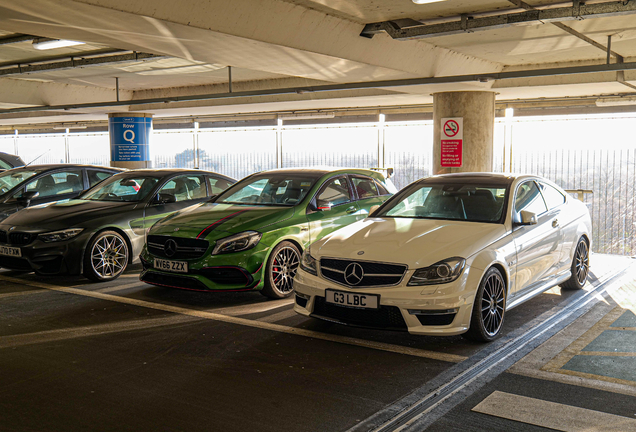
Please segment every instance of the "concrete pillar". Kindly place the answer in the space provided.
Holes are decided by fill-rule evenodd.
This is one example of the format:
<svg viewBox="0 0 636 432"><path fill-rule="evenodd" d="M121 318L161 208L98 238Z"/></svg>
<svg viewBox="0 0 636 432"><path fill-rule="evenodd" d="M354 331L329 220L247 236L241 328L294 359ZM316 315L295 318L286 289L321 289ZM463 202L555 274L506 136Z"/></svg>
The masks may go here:
<svg viewBox="0 0 636 432"><path fill-rule="evenodd" d="M110 166L130 169L147 168L151 167L149 147L150 136L152 129L152 114L138 113L126 112L128 113L109 113L109 129L111 156Z"/></svg>
<svg viewBox="0 0 636 432"><path fill-rule="evenodd" d="M446 92L434 94L434 127L433 174L440 174L460 172L489 172L493 170L493 137L495 113L495 93L487 91L468 91L466 92ZM454 129L460 127L459 133L453 137ZM441 160L444 151L444 161Z"/></svg>

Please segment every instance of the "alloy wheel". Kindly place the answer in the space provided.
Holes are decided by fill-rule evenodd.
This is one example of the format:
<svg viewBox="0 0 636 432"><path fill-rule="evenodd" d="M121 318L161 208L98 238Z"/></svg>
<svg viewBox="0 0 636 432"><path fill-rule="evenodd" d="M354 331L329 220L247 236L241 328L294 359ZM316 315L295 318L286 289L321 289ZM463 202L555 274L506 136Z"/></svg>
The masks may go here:
<svg viewBox="0 0 636 432"><path fill-rule="evenodd" d="M585 284L588 275L589 269L589 252L587 244L585 241L580 241L577 247L575 254L575 275L578 281L581 286Z"/></svg>
<svg viewBox="0 0 636 432"><path fill-rule="evenodd" d="M489 276L484 285L483 293L481 303L481 318L485 332L491 337L497 334L503 322L504 310L504 282L498 273L494 273Z"/></svg>
<svg viewBox="0 0 636 432"><path fill-rule="evenodd" d="M124 241L121 237L114 235L104 235L97 240L94 245L91 252L91 262L93 270L103 279L110 279L116 277L123 272L126 267L128 259L127 252L127 247Z"/></svg>
<svg viewBox="0 0 636 432"><path fill-rule="evenodd" d="M273 260L272 263L271 271L273 283L278 291L283 294L290 293L293 289L293 279L298 269L300 258L296 250L290 247L283 247L278 251Z"/></svg>

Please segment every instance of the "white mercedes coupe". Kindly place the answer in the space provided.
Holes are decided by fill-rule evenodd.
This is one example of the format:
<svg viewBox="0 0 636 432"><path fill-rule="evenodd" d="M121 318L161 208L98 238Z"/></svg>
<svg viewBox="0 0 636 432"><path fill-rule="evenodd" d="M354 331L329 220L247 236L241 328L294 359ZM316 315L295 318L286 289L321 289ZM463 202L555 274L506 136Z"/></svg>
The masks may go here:
<svg viewBox="0 0 636 432"><path fill-rule="evenodd" d="M419 335L462 335L471 340L491 341L500 335L506 311L557 285L565 289L581 289L587 281L591 240L591 221L587 207L550 181L536 176L524 175L516 176L485 173L463 173L429 177L410 184L373 212L365 219L341 229L313 244L304 253L294 281L296 313L347 325L407 331Z"/></svg>

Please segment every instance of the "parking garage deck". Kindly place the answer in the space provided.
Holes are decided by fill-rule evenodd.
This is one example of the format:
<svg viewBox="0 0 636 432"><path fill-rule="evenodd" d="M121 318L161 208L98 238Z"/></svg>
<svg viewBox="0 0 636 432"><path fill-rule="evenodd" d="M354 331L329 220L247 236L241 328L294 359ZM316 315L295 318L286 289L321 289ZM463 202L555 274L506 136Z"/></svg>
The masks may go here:
<svg viewBox="0 0 636 432"><path fill-rule="evenodd" d="M338 326L295 315L291 299L268 301L256 293L197 293L149 286L137 280L139 268L134 267L114 283L94 284L78 278L48 278L0 270L0 407L3 431L210 430L270 430L274 431L397 430L396 416L479 362L521 339L527 332L586 296L590 301L544 333L522 343L525 348L500 361L500 367L489 370L425 413L414 412L405 430L523 430L568 429L568 415L591 426L608 419L620 420L622 432L635 428L636 378L633 374L636 348L636 270L630 258L594 255L591 282L580 293L554 289L509 312L502 338L491 344L470 343L458 336L437 338ZM540 408L541 415L526 413L516 405L496 403L501 398ZM617 278L612 268L626 271Z"/></svg>

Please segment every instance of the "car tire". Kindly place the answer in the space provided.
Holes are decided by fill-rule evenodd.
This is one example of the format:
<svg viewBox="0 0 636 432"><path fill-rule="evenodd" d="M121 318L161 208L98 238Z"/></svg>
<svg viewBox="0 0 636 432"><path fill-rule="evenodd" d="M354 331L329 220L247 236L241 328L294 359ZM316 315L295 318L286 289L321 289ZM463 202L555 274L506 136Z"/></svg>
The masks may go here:
<svg viewBox="0 0 636 432"><path fill-rule="evenodd" d="M125 238L118 232L109 230L98 233L90 242L84 254L83 273L86 278L96 282L104 282L114 280L120 276L125 270L129 261L129 249Z"/></svg>
<svg viewBox="0 0 636 432"><path fill-rule="evenodd" d="M261 292L262 295L272 299L280 299L288 297L293 293L293 279L299 266L301 253L298 247L289 241L284 241L275 246L269 257L265 271L265 278L264 287Z"/></svg>
<svg viewBox="0 0 636 432"><path fill-rule="evenodd" d="M586 282L589 274L589 246L585 238L581 237L578 242L575 250L573 260L571 266L572 277L560 285L564 290L577 290L582 289Z"/></svg>
<svg viewBox="0 0 636 432"><path fill-rule="evenodd" d="M497 338L500 334L501 329L503 325L505 312L505 283L500 271L496 267L491 267L486 273L480 283L475 298L472 311L469 330L465 333L461 335L470 340L482 342L489 342Z"/></svg>

